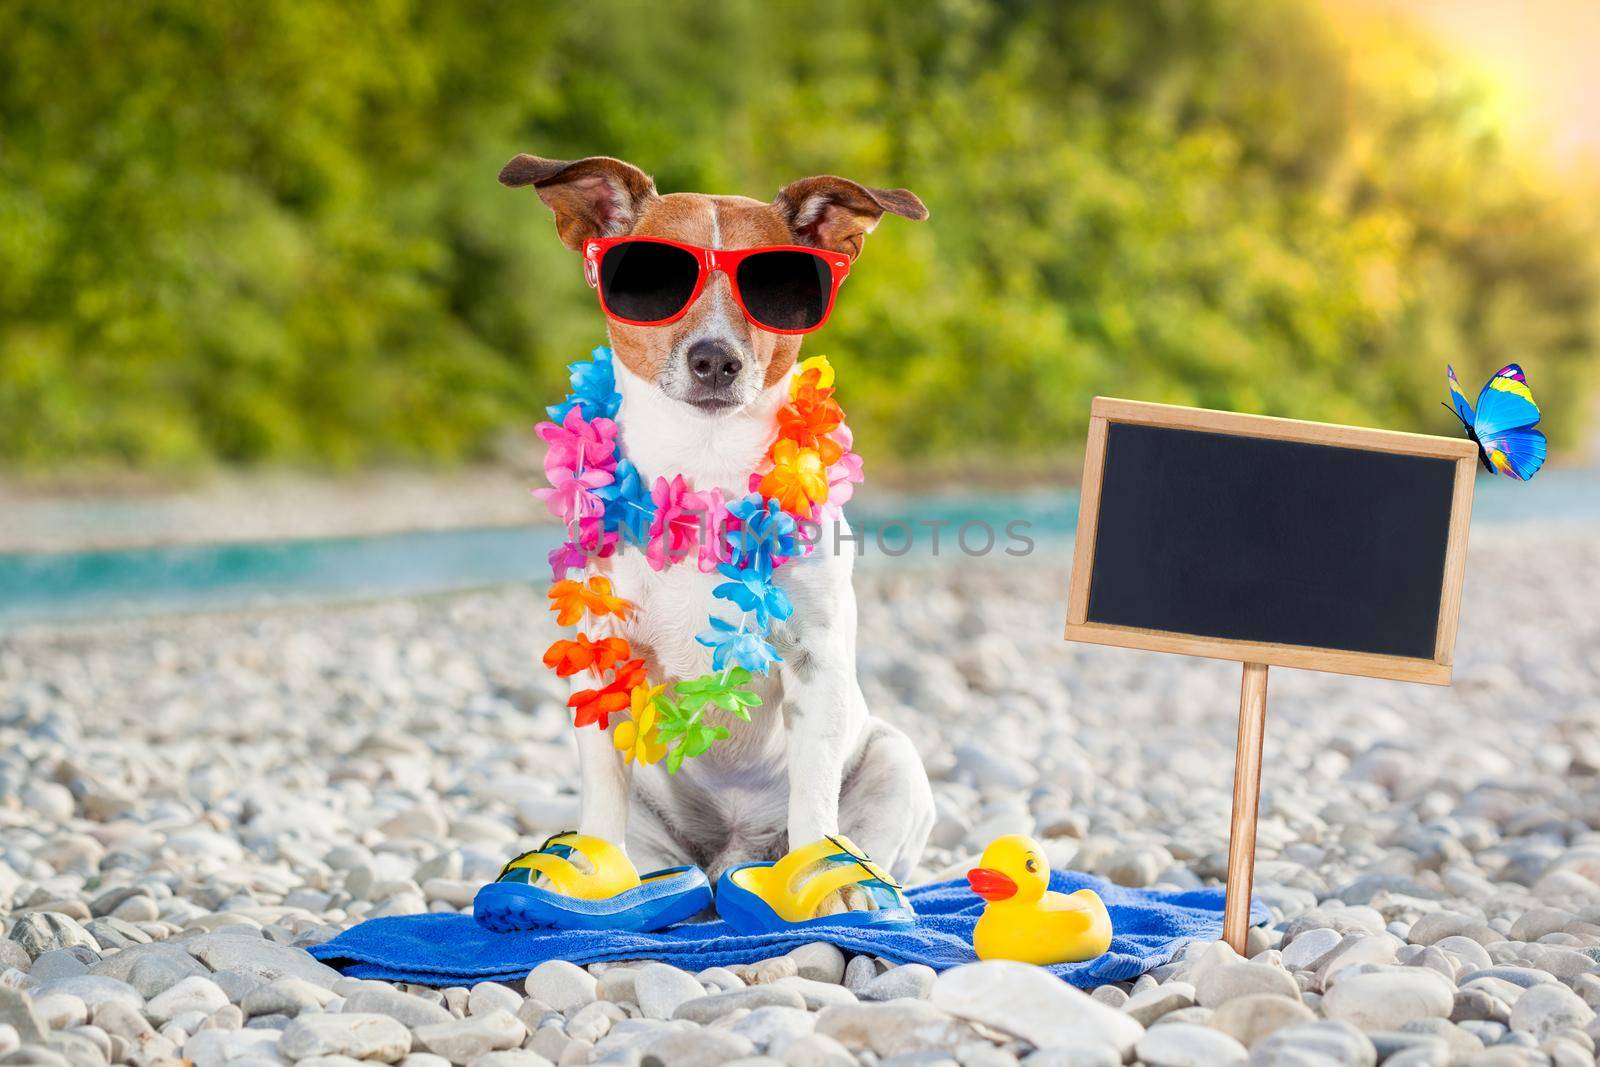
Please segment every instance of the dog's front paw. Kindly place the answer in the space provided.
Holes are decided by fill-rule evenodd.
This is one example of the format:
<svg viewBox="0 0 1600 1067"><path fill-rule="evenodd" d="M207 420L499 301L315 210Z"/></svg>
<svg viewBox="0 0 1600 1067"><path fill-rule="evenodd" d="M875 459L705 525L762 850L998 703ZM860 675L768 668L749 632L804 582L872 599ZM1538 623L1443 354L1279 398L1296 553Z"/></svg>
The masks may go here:
<svg viewBox="0 0 1600 1067"><path fill-rule="evenodd" d="M868 892L859 885L848 885L824 898L816 910L815 917L819 918L851 911L869 911L877 906Z"/></svg>

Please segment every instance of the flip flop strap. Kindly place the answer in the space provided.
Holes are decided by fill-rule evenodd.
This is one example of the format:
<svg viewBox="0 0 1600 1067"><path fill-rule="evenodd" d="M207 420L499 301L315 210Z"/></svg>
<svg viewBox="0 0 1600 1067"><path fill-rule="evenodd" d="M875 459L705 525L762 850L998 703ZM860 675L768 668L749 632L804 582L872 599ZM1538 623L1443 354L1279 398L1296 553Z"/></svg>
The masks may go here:
<svg viewBox="0 0 1600 1067"><path fill-rule="evenodd" d="M841 835L826 838L792 851L772 866L767 885L774 891L767 903L788 923L812 918L823 901L831 894L847 886L880 883L899 898L899 887L889 875L864 855L849 839ZM817 872L801 881L808 868L827 860L836 861L828 868ZM874 895L874 903L881 907L881 901Z"/></svg>
<svg viewBox="0 0 1600 1067"><path fill-rule="evenodd" d="M507 863L500 877L514 869L524 868L545 876L555 892L568 897L589 900L603 900L641 885L637 871L619 848L597 837L569 832L552 836L537 850L519 856ZM593 866L592 872L585 872L566 858L573 850L582 853Z"/></svg>

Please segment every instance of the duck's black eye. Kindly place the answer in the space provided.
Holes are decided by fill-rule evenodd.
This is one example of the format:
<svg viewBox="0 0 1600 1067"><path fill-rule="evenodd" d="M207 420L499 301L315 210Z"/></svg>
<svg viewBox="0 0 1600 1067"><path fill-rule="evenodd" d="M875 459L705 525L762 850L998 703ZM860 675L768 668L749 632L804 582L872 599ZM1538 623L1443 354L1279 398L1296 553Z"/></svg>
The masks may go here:
<svg viewBox="0 0 1600 1067"><path fill-rule="evenodd" d="M1032 858L1028 858L1025 862L1025 868L1030 873L1036 873L1038 869L1038 862Z"/></svg>

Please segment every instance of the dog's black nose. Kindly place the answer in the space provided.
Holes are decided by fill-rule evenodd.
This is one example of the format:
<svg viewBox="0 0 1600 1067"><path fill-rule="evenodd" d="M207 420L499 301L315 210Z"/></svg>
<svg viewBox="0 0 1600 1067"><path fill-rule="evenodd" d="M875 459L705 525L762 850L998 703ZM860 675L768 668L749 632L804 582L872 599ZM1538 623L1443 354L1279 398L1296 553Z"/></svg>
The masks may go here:
<svg viewBox="0 0 1600 1067"><path fill-rule="evenodd" d="M710 339L703 339L694 343L689 349L687 355L689 370L697 381L714 389L730 384L737 376L743 365L733 349L724 342Z"/></svg>

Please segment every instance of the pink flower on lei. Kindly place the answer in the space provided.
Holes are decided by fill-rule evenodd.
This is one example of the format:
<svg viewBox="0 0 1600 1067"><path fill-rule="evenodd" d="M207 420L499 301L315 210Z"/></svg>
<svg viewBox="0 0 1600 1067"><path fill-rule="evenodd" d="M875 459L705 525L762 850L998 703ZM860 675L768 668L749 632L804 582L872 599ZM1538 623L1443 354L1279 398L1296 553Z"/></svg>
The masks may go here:
<svg viewBox="0 0 1600 1067"><path fill-rule="evenodd" d="M730 524L736 521L730 515L720 489L713 489L699 494L705 505L697 562L701 572L708 573L714 571L719 564L729 560L725 534Z"/></svg>
<svg viewBox="0 0 1600 1067"><path fill-rule="evenodd" d="M716 568L727 516L720 490L692 491L680 474L670 480L658 476L651 493L655 508L646 553L648 563L656 571L695 554L700 571L709 572Z"/></svg>
<svg viewBox="0 0 1600 1067"><path fill-rule="evenodd" d="M553 484L557 484L556 472L563 470L573 474L580 474L591 469L610 471L615 470L618 427L610 418L597 418L591 422L584 419L578 407L569 410L562 423L543 422L537 425L536 432L548 445L543 467Z"/></svg>
<svg viewBox="0 0 1600 1067"><path fill-rule="evenodd" d="M594 468L578 475L568 469L559 469L551 474L552 487L533 490L533 495L545 503L550 512L571 530L575 524L581 524L585 519L598 518L604 511L603 503L592 491L613 481L613 474L604 470Z"/></svg>
<svg viewBox="0 0 1600 1067"><path fill-rule="evenodd" d="M534 495L545 503L551 513L572 530L574 525L600 516L605 508L592 491L614 481L618 427L612 419L604 418L586 421L579 408L573 407L560 424L542 422L535 430L548 446L543 466L552 488L534 490ZM596 535L579 539L593 550L603 543Z"/></svg>
<svg viewBox="0 0 1600 1067"><path fill-rule="evenodd" d="M577 538L563 543L550 551L547 558L555 581L565 580L571 570L583 570L591 559L608 557L613 554L618 543L618 534L613 531L605 531L600 518L588 518L579 521Z"/></svg>
<svg viewBox="0 0 1600 1067"><path fill-rule="evenodd" d="M847 425L841 423L829 436L842 447L843 453L839 460L829 467L827 473L830 489L826 507L836 511L852 498L854 485L864 481L863 463L861 457L852 451L853 436Z"/></svg>
<svg viewBox="0 0 1600 1067"><path fill-rule="evenodd" d="M597 558L605 558L611 555L619 542L619 532L605 530L603 517L599 515L592 515L579 520L577 542L586 553Z"/></svg>

